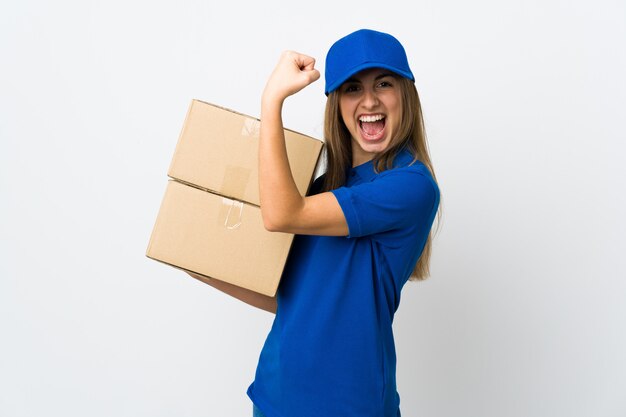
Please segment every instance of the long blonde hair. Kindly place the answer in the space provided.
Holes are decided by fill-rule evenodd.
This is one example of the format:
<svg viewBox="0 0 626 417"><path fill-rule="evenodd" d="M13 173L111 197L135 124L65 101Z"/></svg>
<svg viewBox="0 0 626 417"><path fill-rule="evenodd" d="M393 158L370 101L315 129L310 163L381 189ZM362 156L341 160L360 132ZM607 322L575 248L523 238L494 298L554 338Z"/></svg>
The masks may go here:
<svg viewBox="0 0 626 417"><path fill-rule="evenodd" d="M420 100L417 90L413 82L406 78L397 76L396 81L401 91L402 109L402 115L398 132L392 137L388 147L373 159L374 167L377 173L392 168L394 160L397 154L405 149L411 153L414 158L413 162L418 161L422 162L430 172L435 182L437 182L429 153ZM351 136L341 117L339 102L341 91L337 89L329 94L326 104L324 124L326 172L322 191L329 191L345 185L346 180L346 171L352 167L352 153ZM442 209L440 204L437 217L437 227L430 232L423 250L411 275L410 280L425 280L430 274L429 267L432 248L432 240L439 227Z"/></svg>

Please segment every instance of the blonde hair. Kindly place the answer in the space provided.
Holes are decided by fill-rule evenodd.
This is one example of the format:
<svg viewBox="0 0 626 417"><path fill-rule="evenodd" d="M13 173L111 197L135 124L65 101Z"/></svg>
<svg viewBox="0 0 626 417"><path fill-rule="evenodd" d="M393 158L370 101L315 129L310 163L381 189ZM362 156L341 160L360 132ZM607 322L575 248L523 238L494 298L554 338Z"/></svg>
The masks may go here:
<svg viewBox="0 0 626 417"><path fill-rule="evenodd" d="M420 100L417 90L413 82L406 78L397 76L396 81L401 91L402 115L398 131L391 140L387 148L373 159L374 167L377 173L392 168L394 160L398 153L405 149L413 155L414 159L412 163L419 161L425 165L430 172L435 182L437 182L429 153ZM345 185L346 180L346 172L352 165L352 153L351 136L341 117L339 102L341 91L337 89L329 94L326 104L324 124L326 173L322 190L329 191ZM432 249L432 240L439 227L442 209L440 204L437 216L437 227L430 232L422 252L410 276L410 280L425 280L430 274L429 266Z"/></svg>

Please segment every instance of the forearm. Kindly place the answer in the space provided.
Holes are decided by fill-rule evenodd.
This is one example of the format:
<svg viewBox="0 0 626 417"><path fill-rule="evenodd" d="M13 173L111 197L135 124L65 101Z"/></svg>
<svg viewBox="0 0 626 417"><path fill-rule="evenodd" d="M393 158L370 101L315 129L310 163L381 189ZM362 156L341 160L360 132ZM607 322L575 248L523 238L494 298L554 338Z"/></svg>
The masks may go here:
<svg viewBox="0 0 626 417"><path fill-rule="evenodd" d="M282 110L283 100L269 97L264 97L262 101L259 152L259 185L261 209L265 226L270 230L282 229L289 222L290 218L300 211L304 203L304 198L300 193L293 179L287 155L282 119Z"/></svg>
<svg viewBox="0 0 626 417"><path fill-rule="evenodd" d="M221 281L200 275L187 271L189 275L237 299L255 307L262 309L271 313L276 313L277 305L276 298L267 296L256 292Z"/></svg>

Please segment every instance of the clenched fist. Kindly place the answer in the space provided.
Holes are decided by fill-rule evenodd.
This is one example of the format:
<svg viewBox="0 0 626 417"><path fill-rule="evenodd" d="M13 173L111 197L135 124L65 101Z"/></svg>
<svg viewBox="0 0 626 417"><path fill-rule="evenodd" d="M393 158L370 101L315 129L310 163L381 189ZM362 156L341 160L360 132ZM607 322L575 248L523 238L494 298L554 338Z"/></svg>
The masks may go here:
<svg viewBox="0 0 626 417"><path fill-rule="evenodd" d="M286 51L282 53L278 63L268 80L263 93L263 101L275 101L282 102L289 96L294 94L320 78L320 74L318 70L314 68L315 63L315 59L309 56L293 51Z"/></svg>

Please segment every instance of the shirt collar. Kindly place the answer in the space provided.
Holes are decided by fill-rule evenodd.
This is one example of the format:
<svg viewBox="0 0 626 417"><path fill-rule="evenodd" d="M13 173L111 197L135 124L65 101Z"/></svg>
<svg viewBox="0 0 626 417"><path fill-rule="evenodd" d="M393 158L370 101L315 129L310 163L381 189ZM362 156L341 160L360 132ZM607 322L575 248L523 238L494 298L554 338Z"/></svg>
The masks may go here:
<svg viewBox="0 0 626 417"><path fill-rule="evenodd" d="M378 175L374 169L374 165L372 160L369 161L348 170L348 182L350 183L354 181L355 177L359 177L362 181L369 181ZM412 154L406 150L402 150L402 151L398 153L394 159L393 168L408 166L414 159Z"/></svg>

